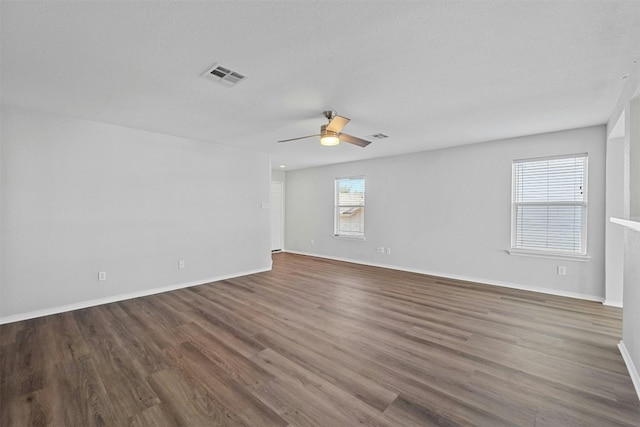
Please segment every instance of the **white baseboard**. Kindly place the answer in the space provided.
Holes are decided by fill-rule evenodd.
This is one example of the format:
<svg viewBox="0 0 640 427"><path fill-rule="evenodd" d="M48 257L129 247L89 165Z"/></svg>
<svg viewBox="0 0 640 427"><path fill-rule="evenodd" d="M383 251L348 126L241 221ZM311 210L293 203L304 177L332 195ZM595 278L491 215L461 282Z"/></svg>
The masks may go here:
<svg viewBox="0 0 640 427"><path fill-rule="evenodd" d="M616 301L604 299L603 305L608 306L623 308L623 303L620 301Z"/></svg>
<svg viewBox="0 0 640 427"><path fill-rule="evenodd" d="M451 279L480 283L494 286L498 286L515 289L566 297L599 302L603 304L604 298L592 295L559 290L550 289L499 281L491 280L482 278L451 274L397 266L364 261L346 258L336 257L290 250L285 252L296 254L352 263L409 272L434 276Z"/></svg>
<svg viewBox="0 0 640 427"><path fill-rule="evenodd" d="M60 306L43 309L4 317L0 317L0 325L25 320L56 314L86 308L116 302L180 289L209 283L263 272L272 270L270 268L259 269L247 271L184 283L157 288L148 289L140 291L91 300Z"/></svg>
<svg viewBox="0 0 640 427"><path fill-rule="evenodd" d="M618 345L621 354L628 370L634 386L637 395L640 401L640 377L637 370L625 345L622 340Z"/></svg>

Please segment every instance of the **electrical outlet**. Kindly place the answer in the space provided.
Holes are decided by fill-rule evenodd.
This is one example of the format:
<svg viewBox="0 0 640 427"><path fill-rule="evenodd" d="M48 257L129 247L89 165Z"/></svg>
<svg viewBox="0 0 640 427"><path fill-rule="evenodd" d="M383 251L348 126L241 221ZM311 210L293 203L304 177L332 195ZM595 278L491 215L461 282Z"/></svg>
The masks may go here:
<svg viewBox="0 0 640 427"><path fill-rule="evenodd" d="M566 274L566 266L557 266L557 275L565 276Z"/></svg>
<svg viewBox="0 0 640 427"><path fill-rule="evenodd" d="M105 281L106 279L106 272L99 272L98 275L98 280L101 281Z"/></svg>
<svg viewBox="0 0 640 427"><path fill-rule="evenodd" d="M179 269L184 269L185 267L185 261L183 260L179 260Z"/></svg>
<svg viewBox="0 0 640 427"><path fill-rule="evenodd" d="M313 245L315 244L315 240L311 239L313 240L310 240L310 244Z"/></svg>
<svg viewBox="0 0 640 427"><path fill-rule="evenodd" d="M391 254L391 248L389 247L386 248L386 253L389 254Z"/></svg>

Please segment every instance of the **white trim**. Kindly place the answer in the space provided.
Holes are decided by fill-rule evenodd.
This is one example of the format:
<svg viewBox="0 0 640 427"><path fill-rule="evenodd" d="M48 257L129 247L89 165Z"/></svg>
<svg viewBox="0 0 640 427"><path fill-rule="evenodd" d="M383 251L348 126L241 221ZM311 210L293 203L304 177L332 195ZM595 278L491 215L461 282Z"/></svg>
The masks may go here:
<svg viewBox="0 0 640 427"><path fill-rule="evenodd" d="M517 163L536 162L550 160L568 159L575 158L588 158L588 152L584 152L582 153L570 154L558 155L548 156L529 158L514 159L512 163Z"/></svg>
<svg viewBox="0 0 640 427"><path fill-rule="evenodd" d="M332 235L332 238L344 240L357 241L365 241L367 237L363 236L359 236L339 235Z"/></svg>
<svg viewBox="0 0 640 427"><path fill-rule="evenodd" d="M180 289L234 278L263 272L272 270L270 268L258 269L205 279L173 285L157 288L148 289L136 292L89 300L81 302L24 313L4 317L0 317L0 325L25 320L56 314L86 308L151 295Z"/></svg>
<svg viewBox="0 0 640 427"><path fill-rule="evenodd" d="M511 255L518 256L524 256L541 258L556 259L584 262L587 262L592 258L588 255L578 255L539 251L527 250L513 248L506 251Z"/></svg>
<svg viewBox="0 0 640 427"><path fill-rule="evenodd" d="M472 282L489 285L528 291L578 299L598 302L602 303L604 298L593 295L537 287L517 284L474 277L437 272L385 264L382 264L346 258L329 256L290 250L285 252L296 254L352 263L415 273L445 278Z"/></svg>
<svg viewBox="0 0 640 427"><path fill-rule="evenodd" d="M621 340L618 345L619 349L624 361L629 373L637 395L640 401L640 377L636 368L626 347L623 341Z"/></svg>
<svg viewBox="0 0 640 427"><path fill-rule="evenodd" d="M610 222L618 224L626 227L636 231L640 231L640 221L636 221L628 219L619 218L615 217L611 217Z"/></svg>
<svg viewBox="0 0 640 427"><path fill-rule="evenodd" d="M603 305L608 306L614 307L623 308L623 302L621 301L616 301L604 299Z"/></svg>

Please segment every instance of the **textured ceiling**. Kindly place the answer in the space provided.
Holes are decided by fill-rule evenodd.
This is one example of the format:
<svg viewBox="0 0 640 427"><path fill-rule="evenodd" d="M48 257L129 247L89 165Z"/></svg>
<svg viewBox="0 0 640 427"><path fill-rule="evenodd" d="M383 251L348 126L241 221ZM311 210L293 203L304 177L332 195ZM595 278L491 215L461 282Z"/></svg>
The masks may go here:
<svg viewBox="0 0 640 427"><path fill-rule="evenodd" d="M640 57L640 1L523 1L327 2L323 1L273 2L80 2L1 2L1 103L239 147L271 154L274 167L284 163L290 169L384 156L605 123L623 85L623 77ZM347 144L323 148L315 138L279 145L276 140L318 133L326 108L353 119L344 132L363 137L381 132L390 136L364 149ZM215 62L249 76L247 80L230 89L200 77Z"/></svg>

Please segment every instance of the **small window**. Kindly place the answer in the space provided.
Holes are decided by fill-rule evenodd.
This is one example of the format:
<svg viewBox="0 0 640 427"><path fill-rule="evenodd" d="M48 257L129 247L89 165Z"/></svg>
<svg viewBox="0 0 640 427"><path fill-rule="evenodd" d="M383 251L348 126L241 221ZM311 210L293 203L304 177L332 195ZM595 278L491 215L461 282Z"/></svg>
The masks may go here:
<svg viewBox="0 0 640 427"><path fill-rule="evenodd" d="M364 238L365 183L364 176L359 177L341 178L335 179L335 206L334 235L342 237Z"/></svg>
<svg viewBox="0 0 640 427"><path fill-rule="evenodd" d="M536 253L578 256L586 256L587 194L587 153L567 156L520 160L513 161L512 216L512 250Z"/></svg>

